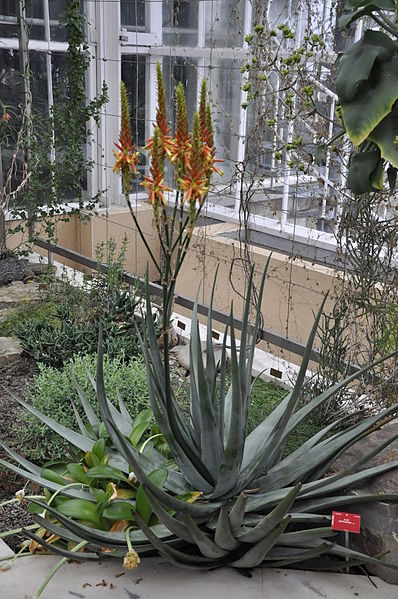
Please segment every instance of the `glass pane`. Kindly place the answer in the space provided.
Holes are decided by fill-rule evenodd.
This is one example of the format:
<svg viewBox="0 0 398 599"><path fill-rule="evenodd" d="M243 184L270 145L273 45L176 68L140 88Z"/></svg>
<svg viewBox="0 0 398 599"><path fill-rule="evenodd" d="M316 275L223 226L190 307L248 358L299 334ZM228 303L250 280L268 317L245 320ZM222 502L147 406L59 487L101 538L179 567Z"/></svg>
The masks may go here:
<svg viewBox="0 0 398 599"><path fill-rule="evenodd" d="M29 51L30 69L32 73L31 83L32 101L32 108L37 112L48 114L47 73L46 66L46 52Z"/></svg>
<svg viewBox="0 0 398 599"><path fill-rule="evenodd" d="M197 108L197 68L196 59L177 57L164 57L163 62L163 72L166 97L168 104L168 116L172 119L173 127L173 132L176 122L176 117L175 90L179 82L183 83L186 95L188 119L191 127L194 112Z"/></svg>
<svg viewBox="0 0 398 599"><path fill-rule="evenodd" d="M220 168L225 172L223 178L218 176L213 178L216 184L221 181L229 182L235 171L235 162L237 159L237 152L239 137L240 109L240 64L236 61L228 59L221 59L214 61L208 83L209 89L209 96L212 109L214 134L217 158L223 159L224 161Z"/></svg>
<svg viewBox="0 0 398 599"><path fill-rule="evenodd" d="M165 45L197 46L198 40L198 11L199 3L195 1L185 0L166 0L163 4L163 41Z"/></svg>
<svg viewBox="0 0 398 599"><path fill-rule="evenodd" d="M48 0L49 4L50 31L50 36L52 40L63 42L66 41L66 28L62 22L62 18L66 7L66 0Z"/></svg>
<svg viewBox="0 0 398 599"><path fill-rule="evenodd" d="M243 40L244 16L245 2L238 0L214 0L206 10L205 17L205 38L206 46L215 47L238 47L242 46Z"/></svg>
<svg viewBox="0 0 398 599"><path fill-rule="evenodd" d="M59 53L53 52L51 57L52 59L52 75L53 95L55 98L57 94L65 94L67 90L65 79L65 53Z"/></svg>
<svg viewBox="0 0 398 599"><path fill-rule="evenodd" d="M4 104L10 107L17 115L20 112L19 107L23 102L24 96L24 79L21 73L19 58L19 52L12 49L0 49L0 97ZM45 112L48 110L47 87L46 62L46 56L45 52L30 51L29 55L30 61L30 70L33 74L30 80L32 99L32 106L35 111Z"/></svg>
<svg viewBox="0 0 398 599"><path fill-rule="evenodd" d="M145 107L146 95L146 61L144 56L136 56L122 55L121 71L121 75L126 87L130 111L130 124L133 143L140 149L145 145L146 137L146 111ZM141 154L138 168L144 175L145 165L145 156ZM133 186L137 184L138 179L133 176Z"/></svg>
<svg viewBox="0 0 398 599"><path fill-rule="evenodd" d="M45 39L44 18L43 0L26 0L26 20L28 27L28 36L30 39L43 40Z"/></svg>
<svg viewBox="0 0 398 599"><path fill-rule="evenodd" d="M18 37L17 8L17 4L15 0L0 0L0 37L11 37L15 38Z"/></svg>
<svg viewBox="0 0 398 599"><path fill-rule="evenodd" d="M145 27L145 0L120 0L121 20L121 26L128 30ZM161 8L160 3L159 5L159 11Z"/></svg>

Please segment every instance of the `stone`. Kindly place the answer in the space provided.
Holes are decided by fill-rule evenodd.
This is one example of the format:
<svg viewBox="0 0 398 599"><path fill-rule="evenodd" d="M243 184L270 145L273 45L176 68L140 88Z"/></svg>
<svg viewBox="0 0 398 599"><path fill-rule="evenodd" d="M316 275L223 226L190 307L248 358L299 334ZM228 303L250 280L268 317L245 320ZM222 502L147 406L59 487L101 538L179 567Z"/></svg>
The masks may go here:
<svg viewBox="0 0 398 599"><path fill-rule="evenodd" d="M27 270L25 273L25 275L23 281L25 283L29 281L34 280L36 276L34 272L30 270Z"/></svg>
<svg viewBox="0 0 398 599"><path fill-rule="evenodd" d="M18 338L12 337L0 337L0 366L4 366L9 365L17 361L22 353L23 349Z"/></svg>
<svg viewBox="0 0 398 599"><path fill-rule="evenodd" d="M385 561L398 565L398 504L382 502L382 494L391 493L398 493L398 469L395 469L368 480L350 489L351 493L357 496L367 494L381 494L381 502L347 505L337 510L361 514L361 534L350 534L350 547L359 550L369 555L388 553L381 558ZM398 422L394 421L385 425L348 449L333 465L333 471L337 472L346 468L369 453L384 442L398 434ZM391 461L398 460L398 438L388 446L363 467L368 468ZM367 569L389 583L398 584L398 572L380 565L366 565Z"/></svg>
<svg viewBox="0 0 398 599"><path fill-rule="evenodd" d="M179 341L178 335L173 326L172 324L171 327L168 333L168 342L169 348L172 348L178 345ZM163 348L163 337L161 334L158 339L158 346L161 351Z"/></svg>
<svg viewBox="0 0 398 599"><path fill-rule="evenodd" d="M177 361L182 368L186 371L190 370L189 344L185 345L179 345L172 350L177 359ZM216 363L220 362L222 353L222 346L217 344L214 348L215 361ZM206 341L202 341L201 344L204 367L206 367Z"/></svg>
<svg viewBox="0 0 398 599"><path fill-rule="evenodd" d="M37 281L30 281L26 283L22 281L13 281L11 284L0 287L0 305L5 304L14 304L29 300L38 300L41 294L40 285Z"/></svg>
<svg viewBox="0 0 398 599"><path fill-rule="evenodd" d="M26 269L24 263L16 256L13 255L0 259L0 286L6 285L14 281L22 281L24 278Z"/></svg>

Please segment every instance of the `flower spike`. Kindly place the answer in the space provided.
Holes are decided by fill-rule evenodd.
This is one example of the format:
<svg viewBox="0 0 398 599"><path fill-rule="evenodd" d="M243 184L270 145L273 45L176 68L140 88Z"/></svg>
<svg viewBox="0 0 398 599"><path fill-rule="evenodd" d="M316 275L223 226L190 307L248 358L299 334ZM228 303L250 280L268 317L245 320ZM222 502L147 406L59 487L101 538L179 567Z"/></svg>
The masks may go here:
<svg viewBox="0 0 398 599"><path fill-rule="evenodd" d="M208 182L203 167L203 145L200 134L200 123L199 114L196 112L194 116L194 120L191 143L191 155L190 164L184 177L179 179L180 188L184 191L184 201L189 201L191 205L195 205L196 200L199 200L200 205L202 204L208 191Z"/></svg>
<svg viewBox="0 0 398 599"><path fill-rule="evenodd" d="M166 110L165 93L162 71L159 63L157 63L157 103L156 126L159 131L160 146L162 151L162 157L163 161L167 157L171 157L173 150L173 143L170 134L172 128L168 126ZM152 152L154 137L150 137L144 149L149 151L150 155Z"/></svg>
<svg viewBox="0 0 398 599"><path fill-rule="evenodd" d="M142 185L148 189L149 193L149 202L154 206L155 223L159 223L159 206L166 206L167 202L163 192L172 190L164 184L164 168L163 149L161 145L162 136L158 126L155 126L154 134L152 140L151 164L150 169L150 177L145 176Z"/></svg>
<svg viewBox="0 0 398 599"><path fill-rule="evenodd" d="M127 94L124 82L122 80L121 85L121 128L119 138L119 143L115 143L117 150L113 150L116 161L113 170L113 172L122 174L122 181L124 194L128 195L132 187L132 174L137 175L136 165L139 161L139 151L134 152L135 146L132 142L130 127L130 117L128 103Z"/></svg>
<svg viewBox="0 0 398 599"><path fill-rule="evenodd" d="M180 81L176 89L177 121L176 131L174 141L174 150L170 161L177 164L177 180L182 177L183 177L189 166L190 162L190 153L191 147L189 130L185 94L183 85Z"/></svg>

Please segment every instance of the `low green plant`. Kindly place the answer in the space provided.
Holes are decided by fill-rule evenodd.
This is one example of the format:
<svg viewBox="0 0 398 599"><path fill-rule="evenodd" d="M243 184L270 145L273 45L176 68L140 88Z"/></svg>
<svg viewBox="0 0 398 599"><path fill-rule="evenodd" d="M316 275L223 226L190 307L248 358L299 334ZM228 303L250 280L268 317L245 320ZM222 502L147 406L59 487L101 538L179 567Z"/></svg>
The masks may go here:
<svg viewBox="0 0 398 599"><path fill-rule="evenodd" d="M29 404L68 428L73 428L76 424L73 401L76 405L79 414L82 418L84 413L78 398L78 392L73 382L74 378L96 414L99 415L95 391L89 376L96 378L96 355L74 356L61 370L42 364L38 364L38 373L34 378L33 384L27 389L26 397ZM109 400L116 404L120 395L133 418L142 410L149 407L145 365L137 358L127 363L121 356L112 358L104 356L104 382ZM18 424L21 451L30 459L37 463L42 463L47 460L60 460L65 457L66 445L63 440L32 414L28 412L23 418L23 425Z"/></svg>
<svg viewBox="0 0 398 599"><path fill-rule="evenodd" d="M52 298L44 298L37 301L25 301L20 303L17 307L10 309L5 318L0 323L0 336L13 336L17 327L20 323L24 323L27 325L33 322L41 322L46 321L54 324L57 320L56 313L56 304Z"/></svg>
<svg viewBox="0 0 398 599"><path fill-rule="evenodd" d="M134 313L138 303L137 298L126 291L115 290L108 308L101 304L91 312L79 311L78 307L71 308L68 301L61 303L55 310L50 319L29 320L24 322L17 322L14 328L14 333L19 337L23 349L38 362L53 366L60 367L76 354L96 353L100 317L104 332L104 343L105 353L112 357L123 355L127 360L139 354L139 343L134 324L135 320Z"/></svg>
<svg viewBox="0 0 398 599"><path fill-rule="evenodd" d="M48 311L35 309L31 315L22 311L17 311L17 318L10 318L7 324L7 330L18 336L25 351L37 361L59 368L76 354L96 353L100 319L104 334L104 352L111 357L122 355L127 360L139 354L139 345L136 328L139 318L136 314L139 302L135 289L129 289L123 281L123 270L128 238L124 238L119 253L116 252L116 243L111 238L107 245L107 271L100 270L89 276L85 274L81 288L73 285L66 276L58 280L53 273L48 273L47 284L46 303L49 307ZM97 262L103 265L105 254L104 245L97 247Z"/></svg>

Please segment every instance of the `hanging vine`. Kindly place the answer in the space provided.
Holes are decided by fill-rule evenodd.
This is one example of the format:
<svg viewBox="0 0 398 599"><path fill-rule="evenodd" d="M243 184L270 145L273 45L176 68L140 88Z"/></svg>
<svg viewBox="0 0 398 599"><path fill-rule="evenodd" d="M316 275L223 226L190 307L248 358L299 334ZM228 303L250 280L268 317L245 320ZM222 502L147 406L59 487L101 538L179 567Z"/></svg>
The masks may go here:
<svg viewBox="0 0 398 599"><path fill-rule="evenodd" d="M49 118L43 121L42 115L32 112L29 128L29 152L27 167L30 174L29 183L18 199L18 206L12 209L13 216L25 218L29 227L35 222L40 221L50 239L55 237L55 215L67 219L72 213L78 213L81 217L83 208L88 211L93 209L98 201L101 191L89 198L85 193L87 185L87 174L93 169L93 161L86 157L86 145L92 138L91 122L98 126L101 108L107 101L107 84L103 82L101 93L88 101L85 86L87 73L91 60L85 34L86 20L80 9L81 4L80 0L68 0L62 20L67 32L68 47L65 57L65 69L54 91L54 99ZM14 232L25 228L25 223L14 228ZM28 77L34 77L29 70Z"/></svg>

